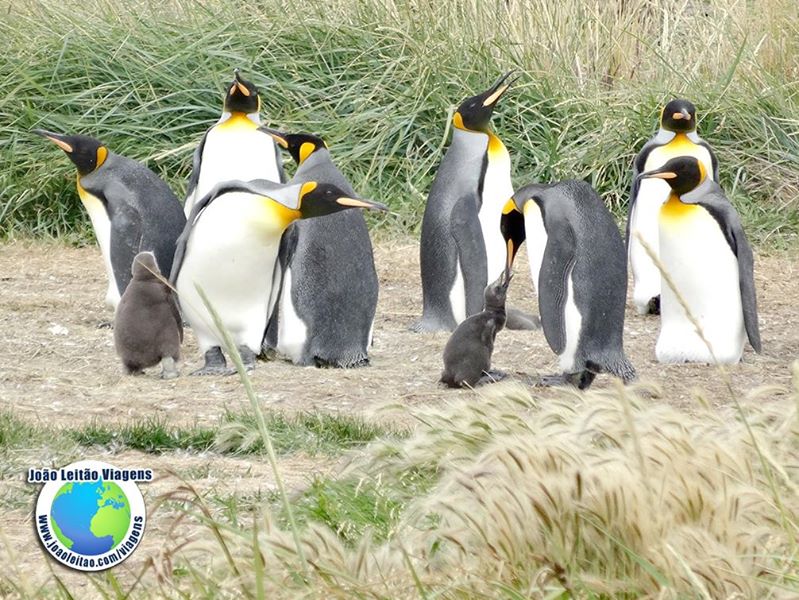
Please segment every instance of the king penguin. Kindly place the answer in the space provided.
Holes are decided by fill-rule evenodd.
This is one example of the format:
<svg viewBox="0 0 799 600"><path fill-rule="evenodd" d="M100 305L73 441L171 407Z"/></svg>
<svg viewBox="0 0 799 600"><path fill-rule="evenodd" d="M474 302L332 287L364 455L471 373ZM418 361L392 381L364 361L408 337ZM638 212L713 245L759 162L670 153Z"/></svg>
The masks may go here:
<svg viewBox="0 0 799 600"><path fill-rule="evenodd" d="M496 280L505 268L505 247L499 227L503 207L513 192L511 179L509 154L503 143L490 129L490 121L495 105L512 84L507 73L484 92L463 101L453 116L453 139L438 169L429 194L422 223L420 258L423 299L422 319L411 328L416 331L452 331L458 323L483 309L483 293L488 282ZM535 321L509 310L507 328L535 328Z"/></svg>
<svg viewBox="0 0 799 600"><path fill-rule="evenodd" d="M227 90L223 104L223 111L219 121L206 132L194 154L193 163L184 210L187 218L195 202L207 194L216 185L224 181L263 179L276 182L285 181L279 150L271 137L258 130L261 123L260 117L261 97L256 86L242 78L236 68L233 80Z"/></svg>
<svg viewBox="0 0 799 600"><path fill-rule="evenodd" d="M179 201L164 181L143 164L112 152L101 141L82 135L63 135L38 129L33 131L51 141L64 151L77 168L77 186L78 194L89 215L105 264L108 281L106 304L115 309L131 278L131 267L135 256L141 251L152 251L159 265L163 265L166 273L171 268L176 242L186 223Z"/></svg>
<svg viewBox="0 0 799 600"><path fill-rule="evenodd" d="M685 155L693 156L703 162L706 171L714 180L718 181L718 165L716 157L709 145L699 137L696 131L697 125L696 108L690 101L682 99L671 100L663 109L660 118L660 128L657 134L646 143L634 160L633 175L626 233L629 263L633 276L633 297L635 308L639 314L658 313L661 278L659 271L639 240L636 234L640 235L653 253L657 256L658 248L658 216L661 205L668 200L670 193L669 187L662 180L637 178L640 173L658 168L674 157Z"/></svg>
<svg viewBox="0 0 799 600"><path fill-rule="evenodd" d="M281 286L276 305L269 323L265 340L265 350L270 347L299 365L331 366L344 368L367 365L379 288L368 229L362 211L344 211L322 217L296 221L289 226L282 238L278 258ZM274 138L278 145L287 150L298 166L291 183L303 183L313 181L335 185L350 197L356 197L355 191L334 164L326 143L319 137L308 134L287 134L265 128L261 129Z"/></svg>
<svg viewBox="0 0 799 600"><path fill-rule="evenodd" d="M525 237L524 218L528 202L536 202L542 215L547 239L539 274L538 294L540 317L545 337L551 349L557 354L563 375L543 378L545 384L569 383L581 389L589 388L597 373L610 373L628 382L635 378L635 370L623 352L623 334L627 281L626 261L624 243L613 218L598 195L587 182L569 180L549 185L533 184L521 188L512 197L512 206L503 211L501 228L507 247L508 269Z"/></svg>
<svg viewBox="0 0 799 600"><path fill-rule="evenodd" d="M746 338L757 353L761 350L753 270L753 256L738 214L718 184L711 179L703 161L691 156L670 159L661 168L641 173L641 180L658 179L666 182L671 191L668 201L661 206L658 219L660 260L665 271L661 300L661 327L656 347L657 361L668 363L682 362L737 363L741 359Z"/></svg>
<svg viewBox="0 0 799 600"><path fill-rule="evenodd" d="M319 217L354 207L388 210L384 205L350 197L335 185L313 182L281 184L262 180L247 182L233 181L220 184L195 204L184 231L179 240L170 279L176 287L183 314L195 333L206 363L194 375L229 374L221 348L223 340L200 296L197 287L203 290L238 349L247 369L254 368L256 356L260 352L271 310L274 305L272 276L277 258L281 236L290 223L299 218Z"/></svg>

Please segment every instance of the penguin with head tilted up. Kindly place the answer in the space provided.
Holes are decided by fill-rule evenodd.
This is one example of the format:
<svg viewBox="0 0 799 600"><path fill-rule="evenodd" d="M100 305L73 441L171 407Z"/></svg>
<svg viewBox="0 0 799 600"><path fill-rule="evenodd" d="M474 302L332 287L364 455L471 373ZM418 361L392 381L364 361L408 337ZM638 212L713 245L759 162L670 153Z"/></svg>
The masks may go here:
<svg viewBox="0 0 799 600"><path fill-rule="evenodd" d="M712 180L703 161L691 156L672 158L660 168L642 173L639 177L642 181L654 179L667 182L671 192L667 202L661 206L658 217L660 261L664 270L661 297L661 327L656 347L657 360L668 363L683 362L736 363L741 359L746 338L757 353L761 350L753 270L753 256L738 214L718 184Z"/></svg>
<svg viewBox="0 0 799 600"><path fill-rule="evenodd" d="M278 260L279 295L268 326L264 350L271 348L300 365L330 366L347 368L367 365L378 295L378 281L368 229L362 212L350 210L312 219L299 220L289 225L281 241ZM335 185L351 198L357 196L351 186L334 164L326 144L321 138L308 134L287 134L271 129L261 128L274 138L278 145L287 150L298 165L291 183L304 183L310 181Z"/></svg>
<svg viewBox="0 0 799 600"><path fill-rule="evenodd" d="M126 373L136 375L160 362L162 367L161 377L165 380L179 376L176 364L180 357L180 345L183 339L182 321L176 299L171 289L162 279L154 254L150 252L140 252L134 259L132 266L132 280L123 294L115 315L114 338L116 351L122 361Z"/></svg>
<svg viewBox="0 0 799 600"><path fill-rule="evenodd" d="M416 331L451 331L466 318L481 311L483 303L483 292L488 282L496 280L505 268L505 245L499 230L501 211L512 191L509 154L502 142L490 129L490 121L495 105L512 83L507 73L486 91L463 101L454 115L452 142L439 166L429 194L423 218L420 249L420 259L423 299L422 319L411 327ZM508 328L531 329L536 327L535 321L516 311L509 311Z"/></svg>
<svg viewBox="0 0 799 600"><path fill-rule="evenodd" d="M660 118L660 128L657 134L646 143L634 160L632 185L628 212L627 235L628 258L633 277L633 299L638 314L659 313L661 281L660 272L641 242L639 236L656 256L658 251L658 216L661 205L668 200L670 193L669 187L662 180L638 178L640 173L658 168L674 157L686 155L695 157L702 162L707 173L714 180L718 181L718 165L716 157L709 145L699 137L696 131L697 125L696 108L690 101L682 99L671 100L663 109Z"/></svg>
<svg viewBox="0 0 799 600"><path fill-rule="evenodd" d="M152 251L158 262L167 272L171 267L177 239L184 227L186 221L179 202L165 182L143 164L113 153L101 141L82 135L64 135L42 130L33 132L48 139L64 151L77 168L77 188L79 196L88 213L104 259L109 282L105 302L115 309L131 278L131 267L134 257L141 251Z"/></svg>
<svg viewBox="0 0 799 600"><path fill-rule="evenodd" d="M449 387L456 388L467 386L472 387L504 378L505 374L491 371L491 360L496 334L504 328L506 320L505 304L507 291L512 275L509 270L505 270L496 281L487 287L484 294L485 304L483 311L469 317L460 323L449 339L444 349L443 356L444 367L440 381Z"/></svg>
<svg viewBox="0 0 799 600"><path fill-rule="evenodd" d="M302 183L282 184L260 180L250 182L232 181L218 185L195 205L178 243L170 279L176 287L183 314L195 333L206 363L194 375L229 374L222 351L223 339L196 288L202 289L238 348L246 368L254 368L256 357L260 352L268 321L276 300L273 296L273 277L281 236L290 223L300 218L320 217L350 208L387 209L382 204L350 197L335 185L310 181Z"/></svg>
<svg viewBox="0 0 799 600"><path fill-rule="evenodd" d="M503 212L501 228L507 247L509 266L525 237L525 205L534 201L542 214L547 240L539 275L538 295L540 317L545 337L550 347L558 356L563 375L543 378L545 384L569 383L581 389L589 387L598 373L610 373L628 382L635 378L635 371L623 351L623 332L627 282L626 260L624 244L613 218L598 195L588 183L580 181L565 181L553 184L531 184L516 191L511 200L513 205Z"/></svg>
<svg viewBox="0 0 799 600"><path fill-rule="evenodd" d="M223 105L223 111L219 121L206 132L194 154L193 163L184 210L187 218L195 202L207 194L216 185L224 181L262 179L279 182L284 180L282 165L278 148L270 136L258 130L261 123L260 117L261 97L256 86L242 78L236 68L233 81L227 89Z"/></svg>

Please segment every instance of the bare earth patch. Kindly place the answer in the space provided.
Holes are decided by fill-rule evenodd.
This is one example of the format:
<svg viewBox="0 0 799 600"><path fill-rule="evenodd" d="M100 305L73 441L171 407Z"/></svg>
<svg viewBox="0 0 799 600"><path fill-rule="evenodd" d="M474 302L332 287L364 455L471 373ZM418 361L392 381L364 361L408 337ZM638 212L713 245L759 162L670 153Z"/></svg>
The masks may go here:
<svg viewBox="0 0 799 600"><path fill-rule="evenodd" d="M183 377L169 381L159 380L156 368L143 377L124 377L114 352L112 329L97 327L113 318L103 303L106 281L98 248L71 248L57 243L23 241L0 246L0 410L49 427L76 426L92 422L115 424L156 416L170 425L217 424L224 412L250 409L238 377ZM345 371L296 367L283 361L259 362L252 381L265 409L292 411L330 411L382 419L397 419L380 410L387 406L436 404L473 392L445 390L437 382L441 368L441 353L449 334L418 335L407 329L420 315L421 303L417 241L408 238L383 240L376 245L375 252L381 288L370 367ZM799 357L799 257L796 251L756 257L756 278L764 353L760 356L747 349L742 364L727 369L734 391L741 396L751 389L768 384L788 385L790 363ZM258 457L235 458L174 452L161 456L127 452L110 456L90 456L122 466L150 466L161 476L170 470L194 484L201 494L254 493L272 491L273 477L265 461ZM718 369L707 365L661 365L653 361L658 319L639 317L628 307L625 348L641 379L658 385L668 402L690 409L699 394L713 404L725 404L733 400ZM31 453L19 459L19 475L0 484L21 497L20 506L0 512L0 547L17 554L14 563L42 579L49 571L34 536L31 514L37 488L23 484L27 466L45 466L52 458ZM557 362L540 332L502 332L497 339L493 367L513 373L544 374L557 372ZM141 548L123 568L129 572L160 551L176 511L162 508L153 515ZM336 468L332 459L291 456L281 461L288 484L294 490L303 487L311 476ZM520 257L509 303L530 312L538 312L524 257ZM182 371L185 375L201 363L191 330L187 330ZM180 485L171 477L143 487L150 508L156 496ZM611 377L598 376L595 387L616 385ZM69 581L86 583L80 574L69 573ZM549 390L535 392L545 399ZM62 577L68 572L55 566ZM179 535L191 536L191 528Z"/></svg>

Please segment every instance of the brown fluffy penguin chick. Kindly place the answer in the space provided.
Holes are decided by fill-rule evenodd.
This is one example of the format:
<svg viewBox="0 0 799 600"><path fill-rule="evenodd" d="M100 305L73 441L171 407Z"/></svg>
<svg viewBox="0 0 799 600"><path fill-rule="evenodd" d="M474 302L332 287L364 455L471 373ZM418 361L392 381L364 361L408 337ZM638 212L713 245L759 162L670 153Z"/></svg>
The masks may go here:
<svg viewBox="0 0 799 600"><path fill-rule="evenodd" d="M180 346L183 339L182 321L175 297L169 286L157 277L161 275L153 252L140 252L134 259L132 265L132 279L122 296L115 315L114 336L116 350L127 374L141 374L143 369L154 366L160 362L162 367L161 377L167 379L179 376L176 364L180 357Z"/></svg>
<svg viewBox="0 0 799 600"><path fill-rule="evenodd" d="M491 361L496 334L506 325L506 311L505 304L507 291L512 275L506 270L499 279L487 287L484 292L485 307L483 311L468 318L460 323L449 339L444 349L443 357L444 365L440 381L451 387L457 388L466 385L471 387L503 378L504 374L490 371Z"/></svg>

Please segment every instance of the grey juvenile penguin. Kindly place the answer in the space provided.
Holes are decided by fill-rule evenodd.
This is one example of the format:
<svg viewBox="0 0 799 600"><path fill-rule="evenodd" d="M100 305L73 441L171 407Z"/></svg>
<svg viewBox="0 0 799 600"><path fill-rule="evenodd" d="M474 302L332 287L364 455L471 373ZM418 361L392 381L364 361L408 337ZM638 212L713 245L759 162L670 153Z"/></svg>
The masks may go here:
<svg viewBox="0 0 799 600"><path fill-rule="evenodd" d="M180 346L183 339L182 319L173 293L168 285L159 279L160 273L154 254L150 252L141 252L134 258L132 266L132 279L122 296L115 315L114 336L116 350L128 374L140 374L144 368L151 367L161 362L162 368L161 377L166 379L179 376L176 364L180 357Z"/></svg>
<svg viewBox="0 0 799 600"><path fill-rule="evenodd" d="M447 342L443 353L444 367L440 381L451 387L461 387L465 384L471 387L500 378L504 375L490 370L491 360L496 334L505 327L506 319L506 311L505 304L507 291L512 275L507 270L500 275L498 280L486 287L484 294L485 306L483 311L469 317L460 323Z"/></svg>
<svg viewBox="0 0 799 600"><path fill-rule="evenodd" d="M610 373L628 382L635 378L635 371L623 351L623 334L627 281L625 246L614 219L594 189L587 182L570 180L549 185L532 184L517 190L512 198L515 208L503 214L501 227L508 249L509 267L525 236L523 213L528 202L535 202L541 212L547 237L538 283L539 311L545 337L551 349L558 355L563 375L545 377L543 383L548 385L569 383L583 389L587 389L600 371Z"/></svg>

